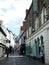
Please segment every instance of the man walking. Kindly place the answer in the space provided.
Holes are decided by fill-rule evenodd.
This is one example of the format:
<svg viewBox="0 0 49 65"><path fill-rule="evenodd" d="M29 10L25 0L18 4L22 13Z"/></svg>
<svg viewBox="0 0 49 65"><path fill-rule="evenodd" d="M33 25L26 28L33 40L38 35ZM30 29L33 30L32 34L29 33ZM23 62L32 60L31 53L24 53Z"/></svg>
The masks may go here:
<svg viewBox="0 0 49 65"><path fill-rule="evenodd" d="M9 48L7 48L6 47L5 52L7 56L8 59L9 53Z"/></svg>

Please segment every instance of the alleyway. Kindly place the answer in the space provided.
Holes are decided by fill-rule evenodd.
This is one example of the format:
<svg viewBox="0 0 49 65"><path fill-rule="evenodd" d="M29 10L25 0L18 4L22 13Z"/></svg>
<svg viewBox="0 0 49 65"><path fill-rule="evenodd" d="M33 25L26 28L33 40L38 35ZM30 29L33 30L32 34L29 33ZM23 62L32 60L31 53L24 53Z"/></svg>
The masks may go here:
<svg viewBox="0 0 49 65"><path fill-rule="evenodd" d="M12 54L11 56L10 54L8 60L6 57L1 59L0 60L0 65L46 65L44 64L43 64L37 61L29 59L29 58L16 54Z"/></svg>

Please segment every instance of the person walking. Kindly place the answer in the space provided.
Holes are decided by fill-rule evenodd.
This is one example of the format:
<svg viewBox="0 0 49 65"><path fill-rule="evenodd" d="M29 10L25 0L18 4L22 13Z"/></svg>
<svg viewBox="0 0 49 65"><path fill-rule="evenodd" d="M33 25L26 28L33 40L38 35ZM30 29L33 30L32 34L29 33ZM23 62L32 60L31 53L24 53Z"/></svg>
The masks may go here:
<svg viewBox="0 0 49 65"><path fill-rule="evenodd" d="M6 47L5 52L7 56L7 60L8 59L9 53L9 48L7 48Z"/></svg>
<svg viewBox="0 0 49 65"><path fill-rule="evenodd" d="M7 59L9 55L9 49L7 49Z"/></svg>
<svg viewBox="0 0 49 65"><path fill-rule="evenodd" d="M44 52L42 52L44 51L40 52L40 57L43 64L44 62Z"/></svg>

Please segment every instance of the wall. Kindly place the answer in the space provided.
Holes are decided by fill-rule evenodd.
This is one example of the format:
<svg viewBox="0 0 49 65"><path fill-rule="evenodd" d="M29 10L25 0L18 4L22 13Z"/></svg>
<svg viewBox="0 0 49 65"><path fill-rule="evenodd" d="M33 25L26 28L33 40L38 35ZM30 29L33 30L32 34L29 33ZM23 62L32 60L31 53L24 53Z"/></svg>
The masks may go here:
<svg viewBox="0 0 49 65"><path fill-rule="evenodd" d="M5 44L5 43L4 39L5 41L5 37L3 33L2 32L1 30L0 32L0 43ZM3 52L4 52L2 47L0 47L0 58L3 54Z"/></svg>
<svg viewBox="0 0 49 65"><path fill-rule="evenodd" d="M47 28L47 33L45 37L45 62L48 63L49 63L49 28Z"/></svg>
<svg viewBox="0 0 49 65"><path fill-rule="evenodd" d="M2 55L3 47L2 49L0 46L0 58Z"/></svg>
<svg viewBox="0 0 49 65"><path fill-rule="evenodd" d="M25 33L26 32L24 32L21 37L21 44L25 44L25 39L24 41Z"/></svg>
<svg viewBox="0 0 49 65"><path fill-rule="evenodd" d="M3 39L5 39L5 37L1 31L0 32L0 40Z"/></svg>
<svg viewBox="0 0 49 65"><path fill-rule="evenodd" d="M12 32L10 32L10 42L11 40L10 45L14 48L15 43L14 38Z"/></svg>
<svg viewBox="0 0 49 65"><path fill-rule="evenodd" d="M36 56L36 51L34 45L35 43L34 42L35 38L37 40L38 37L40 40L41 34L43 37L44 47L45 59L45 63L49 63L49 21L47 21L44 25L43 23L43 27L42 25L33 35L32 33L32 36L27 39L26 42L26 47L29 46L29 42L30 43L32 50L31 54L29 55L33 56ZM40 42L41 44L41 41ZM26 53L27 53L27 52L26 51ZM29 52L28 51L28 53L29 53Z"/></svg>

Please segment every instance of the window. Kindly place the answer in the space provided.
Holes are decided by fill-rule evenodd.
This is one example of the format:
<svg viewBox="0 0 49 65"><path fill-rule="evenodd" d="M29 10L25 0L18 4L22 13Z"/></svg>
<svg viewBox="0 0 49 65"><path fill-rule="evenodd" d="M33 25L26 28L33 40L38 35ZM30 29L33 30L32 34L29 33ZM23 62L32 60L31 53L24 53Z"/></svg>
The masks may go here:
<svg viewBox="0 0 49 65"><path fill-rule="evenodd" d="M42 34L40 38L41 40L41 44L43 47L44 41L43 43L43 38Z"/></svg>

